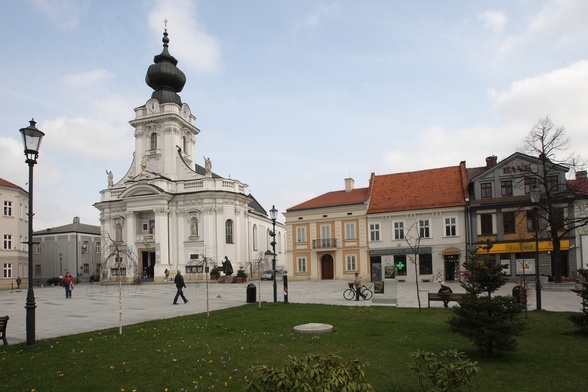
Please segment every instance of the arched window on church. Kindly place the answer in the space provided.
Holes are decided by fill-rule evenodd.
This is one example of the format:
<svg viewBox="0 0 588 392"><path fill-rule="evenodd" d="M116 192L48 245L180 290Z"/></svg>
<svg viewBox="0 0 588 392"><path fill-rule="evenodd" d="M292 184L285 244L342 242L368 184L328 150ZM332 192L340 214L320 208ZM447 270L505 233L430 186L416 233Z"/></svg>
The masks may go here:
<svg viewBox="0 0 588 392"><path fill-rule="evenodd" d="M229 220L226 221L225 225L226 239L226 243L228 244L232 244L233 242L233 221L229 219Z"/></svg>
<svg viewBox="0 0 588 392"><path fill-rule="evenodd" d="M186 137L184 135L182 138L182 150L184 154L186 153L187 145Z"/></svg>
<svg viewBox="0 0 588 392"><path fill-rule="evenodd" d="M155 132L151 134L150 139L150 149L152 150L156 150L157 148L157 135Z"/></svg>
<svg viewBox="0 0 588 392"><path fill-rule="evenodd" d="M253 244L253 250L256 251L258 250L257 235L257 225L254 224L253 227L252 238Z"/></svg>

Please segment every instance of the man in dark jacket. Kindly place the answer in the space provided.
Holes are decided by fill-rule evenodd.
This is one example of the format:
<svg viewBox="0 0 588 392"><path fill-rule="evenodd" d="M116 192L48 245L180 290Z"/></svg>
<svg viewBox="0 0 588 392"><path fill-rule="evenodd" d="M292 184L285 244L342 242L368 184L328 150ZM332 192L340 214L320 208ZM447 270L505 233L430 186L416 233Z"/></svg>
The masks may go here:
<svg viewBox="0 0 588 392"><path fill-rule="evenodd" d="M176 305L177 303L178 297L182 296L182 298L185 304L189 301L187 300L183 293L183 288L186 288L186 286L183 278L181 274L180 270L177 270L177 273L174 279L174 282L177 288L177 292L174 299L173 304Z"/></svg>
<svg viewBox="0 0 588 392"><path fill-rule="evenodd" d="M438 291L438 293L443 294L448 294L453 292L451 288L445 285L445 282L440 282L441 287L440 288ZM449 301L443 301L445 307L447 308L448 306Z"/></svg>

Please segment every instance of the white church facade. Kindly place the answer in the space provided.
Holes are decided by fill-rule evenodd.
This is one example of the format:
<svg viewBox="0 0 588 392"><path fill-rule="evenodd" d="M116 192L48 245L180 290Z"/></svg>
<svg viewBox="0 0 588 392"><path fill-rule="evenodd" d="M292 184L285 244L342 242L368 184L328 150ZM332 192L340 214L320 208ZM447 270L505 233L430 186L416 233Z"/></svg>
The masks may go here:
<svg viewBox="0 0 588 392"><path fill-rule="evenodd" d="M267 212L249 192L248 185L232 178L225 178L213 172L211 159L206 157L204 167L196 164L195 142L200 131L195 124L195 118L187 104L182 102L179 95L186 81L185 75L176 66L178 61L168 52L169 36L165 30L162 53L154 57L154 62L147 71L146 82L154 91L150 99L142 106L135 109L135 117L130 123L134 129L135 149L130 169L119 181L114 181L112 172L108 172L108 187L100 192L100 201L93 205L99 210L102 239L103 278L112 279L123 271L126 281L145 274L155 281L164 281L166 269L173 276L178 268L188 279L205 279L205 267L220 266L226 255L231 261L235 272L242 266L248 274L258 274L260 269L268 268L272 258L272 222ZM285 225L276 221L275 246L277 265L285 265ZM117 259L111 256L121 250L130 257Z"/></svg>

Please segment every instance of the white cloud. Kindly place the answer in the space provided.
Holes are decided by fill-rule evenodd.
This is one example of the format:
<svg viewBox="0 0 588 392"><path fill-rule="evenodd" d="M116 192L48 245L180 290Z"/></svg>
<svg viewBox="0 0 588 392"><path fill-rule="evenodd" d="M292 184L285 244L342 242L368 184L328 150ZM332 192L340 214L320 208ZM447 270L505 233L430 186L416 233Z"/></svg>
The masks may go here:
<svg viewBox="0 0 588 392"><path fill-rule="evenodd" d="M336 5L332 4L319 3L306 17L303 23L304 26L309 27L315 27L321 22L323 18L329 15L335 8L336 10Z"/></svg>
<svg viewBox="0 0 588 392"><path fill-rule="evenodd" d="M489 91L490 98L496 108L511 121L519 121L531 118L536 120L547 115L555 119L559 118L564 122L573 124L577 126L582 125L585 129L588 124L588 119L585 115L585 104L588 100L588 59L544 74L513 82L507 90L500 92L493 90Z"/></svg>
<svg viewBox="0 0 588 392"><path fill-rule="evenodd" d="M90 7L90 0L32 0L32 4L36 7L38 11L42 12L48 19L61 28L67 30L73 29L79 25L81 20L87 13Z"/></svg>
<svg viewBox="0 0 588 392"><path fill-rule="evenodd" d="M95 119L90 119L78 117L67 117L63 116L51 120L45 121L42 125L47 136L43 142L49 148L55 151L65 151L71 155L73 159L91 159L100 162L109 162L123 160L128 161L128 156L133 147L130 133L128 129L117 128L106 122Z"/></svg>
<svg viewBox="0 0 588 392"><path fill-rule="evenodd" d="M198 72L209 73L219 72L222 67L220 46L217 39L208 34L203 27L197 20L197 12L195 2L188 0L163 0L155 3L148 17L150 28L155 35L161 39L164 27L164 21L167 20L167 24L170 43L170 53L179 61L178 68L186 67Z"/></svg>
<svg viewBox="0 0 588 392"><path fill-rule="evenodd" d="M588 2L581 0L557 0L552 2L548 2L544 8L526 20L522 20L520 24L522 28L520 33L512 34L504 39L499 49L499 53L503 55L519 50L528 46L535 48L548 48L552 50L562 45L576 44L580 42L586 43L588 38L586 34L586 16L588 13Z"/></svg>
<svg viewBox="0 0 588 392"><path fill-rule="evenodd" d="M114 78L114 74L106 70L102 69L97 69L89 71L73 74L66 75L62 77L63 82L70 88L87 88L109 80Z"/></svg>
<svg viewBox="0 0 588 392"><path fill-rule="evenodd" d="M487 11L483 13L478 16L478 20L489 29L494 33L497 34L501 33L505 27L507 23L507 17L505 13L506 12L493 10L491 11Z"/></svg>

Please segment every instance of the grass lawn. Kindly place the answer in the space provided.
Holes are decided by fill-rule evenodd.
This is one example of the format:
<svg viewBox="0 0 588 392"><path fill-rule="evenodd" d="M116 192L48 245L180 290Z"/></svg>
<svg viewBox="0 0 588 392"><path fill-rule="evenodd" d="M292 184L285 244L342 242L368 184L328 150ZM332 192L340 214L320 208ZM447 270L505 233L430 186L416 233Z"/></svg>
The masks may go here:
<svg viewBox="0 0 588 392"><path fill-rule="evenodd" d="M149 322L123 327L123 337L114 329L37 341L36 347L28 348L23 344L0 347L0 391L168 391L213 390L240 391L249 366L261 364L281 367L288 355L301 356L308 354L337 354L345 360L359 358L366 362L366 378L377 391L420 391L416 376L408 372L409 353L422 349L438 353L443 350L454 349L465 352L468 358L479 362L482 372L474 379L476 391L588 391L588 379L585 374L588 364L588 336L581 334L567 318L569 313L528 312L529 327L519 339L519 351L491 358L481 356L469 341L451 332L445 322L453 313L446 309L422 309L381 307L355 307L305 304L263 303L261 309L255 304L212 312L209 318L202 314ZM293 333L293 326L310 322L333 324L334 332L317 335Z"/></svg>

